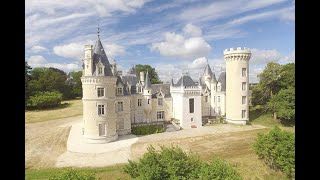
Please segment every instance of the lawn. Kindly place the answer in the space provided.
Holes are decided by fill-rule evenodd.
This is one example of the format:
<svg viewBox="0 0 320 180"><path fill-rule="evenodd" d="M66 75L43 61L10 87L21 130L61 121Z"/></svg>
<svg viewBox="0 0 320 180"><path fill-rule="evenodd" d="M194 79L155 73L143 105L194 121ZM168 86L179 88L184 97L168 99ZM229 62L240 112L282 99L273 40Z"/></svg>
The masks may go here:
<svg viewBox="0 0 320 180"><path fill-rule="evenodd" d="M254 125L262 125L266 127L271 128L275 126L277 126L284 130L290 131L291 132L295 132L295 130L294 126L285 124L282 124L279 122L274 121L271 113L263 113L258 111L254 111L250 110L249 115L250 116L249 119L251 124Z"/></svg>
<svg viewBox="0 0 320 180"><path fill-rule="evenodd" d="M25 113L25 123L32 123L46 121L52 120L69 117L80 115L82 115L82 107L83 107L81 99L75 99L77 100L63 101L60 107L48 109L46 110L26 110Z"/></svg>
<svg viewBox="0 0 320 180"><path fill-rule="evenodd" d="M101 179L115 180L120 178L123 179L131 179L130 176L122 172L123 164L119 164L119 165L110 166L98 168L76 168L75 170L79 172L88 172L95 173L96 177L100 178ZM31 180L35 179L40 180L45 179L49 179L50 176L63 172L67 168L53 168L49 169L41 169L37 170L35 169L31 169L25 170L25 179L27 180Z"/></svg>

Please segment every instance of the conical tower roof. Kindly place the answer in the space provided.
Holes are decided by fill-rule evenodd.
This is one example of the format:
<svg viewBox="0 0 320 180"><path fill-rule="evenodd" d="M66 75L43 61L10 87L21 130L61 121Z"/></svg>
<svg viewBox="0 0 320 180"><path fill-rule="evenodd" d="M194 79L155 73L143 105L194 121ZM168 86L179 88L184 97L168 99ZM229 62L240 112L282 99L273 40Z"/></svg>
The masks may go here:
<svg viewBox="0 0 320 180"><path fill-rule="evenodd" d="M100 40L100 38L99 37L95 44L93 52L93 69L94 75L98 75L97 74L96 66L100 60L104 67L104 75L107 76L113 76L111 69L111 67L107 56Z"/></svg>
<svg viewBox="0 0 320 180"><path fill-rule="evenodd" d="M207 64L204 71L204 75L206 75L212 77L213 74L211 69L209 65L210 64Z"/></svg>
<svg viewBox="0 0 320 180"><path fill-rule="evenodd" d="M147 72L145 80L145 87L143 88L147 89L150 89L151 87L151 83L149 78L148 71Z"/></svg>

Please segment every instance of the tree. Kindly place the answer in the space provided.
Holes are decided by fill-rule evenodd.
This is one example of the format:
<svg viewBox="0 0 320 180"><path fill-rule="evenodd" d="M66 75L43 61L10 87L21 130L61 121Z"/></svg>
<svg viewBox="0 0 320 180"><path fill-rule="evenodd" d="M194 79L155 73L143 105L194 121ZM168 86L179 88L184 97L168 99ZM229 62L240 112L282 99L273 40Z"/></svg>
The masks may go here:
<svg viewBox="0 0 320 180"><path fill-rule="evenodd" d="M76 72L69 72L68 75L67 83L68 85L71 89L71 93L73 97L81 97L82 95L82 82L81 84L82 71L78 71Z"/></svg>
<svg viewBox="0 0 320 180"><path fill-rule="evenodd" d="M277 113L278 117L281 119L291 120L295 119L295 91L294 87L290 87L287 89L281 89L278 94L274 95L268 103L268 105L273 111Z"/></svg>
<svg viewBox="0 0 320 180"><path fill-rule="evenodd" d="M281 76L280 77L281 69L281 65L277 63L271 62L269 63L268 63L266 67L261 74L258 75L259 80L260 78L259 84L263 90L264 91L263 95L264 97L269 96L272 100L273 95L277 93L280 89L281 85L279 80ZM273 114L274 120L277 120L277 115L275 111L273 111Z"/></svg>
<svg viewBox="0 0 320 180"><path fill-rule="evenodd" d="M27 101L30 95L29 84L29 83L31 79L30 73L32 68L30 67L26 61L25 62L25 105L27 105Z"/></svg>
<svg viewBox="0 0 320 180"><path fill-rule="evenodd" d="M57 91L63 94L63 99L69 99L71 96L71 89L66 83L67 77L66 73L61 70L54 68L48 68L42 67L40 68L34 68L31 72L31 79L32 79L29 84L30 88L30 92L31 90L33 95L34 94L38 92L49 91Z"/></svg>
<svg viewBox="0 0 320 180"><path fill-rule="evenodd" d="M159 78L157 72L156 73L155 68L153 68L149 65L143 65L139 64L135 66L136 72L137 77L140 77L140 73L142 70L145 74L146 76L147 71L148 71L151 83L152 84L161 84L162 82Z"/></svg>
<svg viewBox="0 0 320 180"><path fill-rule="evenodd" d="M289 64L282 65L280 73L279 83L282 89L283 88L295 87L295 64L293 63L287 63Z"/></svg>

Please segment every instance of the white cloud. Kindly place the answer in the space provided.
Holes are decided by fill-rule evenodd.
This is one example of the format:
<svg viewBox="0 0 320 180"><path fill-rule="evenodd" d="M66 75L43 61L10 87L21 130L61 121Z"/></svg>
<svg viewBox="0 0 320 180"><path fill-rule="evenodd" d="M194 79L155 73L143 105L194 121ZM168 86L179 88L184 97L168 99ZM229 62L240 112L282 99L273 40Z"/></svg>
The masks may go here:
<svg viewBox="0 0 320 180"><path fill-rule="evenodd" d="M160 52L161 55L165 56L178 57L188 59L192 59L204 56L208 56L208 55L212 48L211 47L202 37L196 37L186 38L183 36L179 34L177 34L173 32L169 32L165 33L165 40L164 42L154 43L152 45L151 50L155 50ZM188 30L187 26L184 28Z"/></svg>
<svg viewBox="0 0 320 180"><path fill-rule="evenodd" d="M81 70L81 68L79 64L79 61L76 61L72 63L50 63L42 56L36 55L38 56L30 56L30 57L26 59L28 63L32 68L39 67L52 67L60 69L66 72L75 71Z"/></svg>
<svg viewBox="0 0 320 180"><path fill-rule="evenodd" d="M252 50L251 48L251 54L250 64L267 64L269 62L276 62L280 61L283 57L283 55L281 55L281 53L274 49L270 50L261 50L253 48Z"/></svg>
<svg viewBox="0 0 320 180"><path fill-rule="evenodd" d="M283 2L287 0L262 0L258 1L254 0L231 0L227 1L215 1L209 4L205 4L202 6L198 6L189 8L185 10L179 15L178 14L179 19L191 22L209 21L226 18L232 16L245 12L251 11L254 10L259 9Z"/></svg>
<svg viewBox="0 0 320 180"><path fill-rule="evenodd" d="M72 43L65 45L55 46L53 49L53 51L56 55L68 58L75 58L79 59L83 56L84 52L84 45L79 43Z"/></svg>
<svg viewBox="0 0 320 180"><path fill-rule="evenodd" d="M193 24L190 23L186 25L183 29L183 31L187 34L191 36L201 36L202 34L202 30L198 27L193 25Z"/></svg>
<svg viewBox="0 0 320 180"><path fill-rule="evenodd" d="M48 51L48 49L44 47L40 46L36 45L38 46L33 46L31 49L32 52L35 53L46 51Z"/></svg>
<svg viewBox="0 0 320 180"><path fill-rule="evenodd" d="M116 56L125 54L125 47L112 43L114 44L106 44L104 48L106 51L108 57L114 57Z"/></svg>
<svg viewBox="0 0 320 180"><path fill-rule="evenodd" d="M38 56L30 56L27 60L28 64L32 67L35 67L42 66L42 65L47 63L47 60L42 56L36 55Z"/></svg>
<svg viewBox="0 0 320 180"><path fill-rule="evenodd" d="M84 45L87 44L93 44L93 42L91 41L82 41L84 42L66 44L66 45L55 46L53 49L53 52L57 55L63 57L70 58L81 59L84 55ZM118 55L122 55L125 54L125 49L123 46L115 44L105 44L103 43L104 48L108 57L114 57Z"/></svg>
<svg viewBox="0 0 320 180"><path fill-rule="evenodd" d="M208 62L208 60L204 57L200 57L202 58L198 58L196 59L190 64L187 66L191 69L204 69L206 65Z"/></svg>

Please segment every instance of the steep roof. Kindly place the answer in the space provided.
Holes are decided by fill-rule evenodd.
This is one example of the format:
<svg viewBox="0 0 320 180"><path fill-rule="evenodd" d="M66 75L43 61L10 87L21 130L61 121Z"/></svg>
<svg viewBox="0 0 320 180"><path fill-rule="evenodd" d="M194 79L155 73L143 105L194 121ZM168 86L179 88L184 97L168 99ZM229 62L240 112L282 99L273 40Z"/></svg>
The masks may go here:
<svg viewBox="0 0 320 180"><path fill-rule="evenodd" d="M111 69L111 67L107 56L100 40L100 38L98 38L94 47L93 58L93 75L97 75L96 65L97 65L100 60L104 67L104 72L105 76L113 76Z"/></svg>
<svg viewBox="0 0 320 180"><path fill-rule="evenodd" d="M204 70L204 75L212 76L213 74L211 69L209 65L210 64L207 64Z"/></svg>
<svg viewBox="0 0 320 180"><path fill-rule="evenodd" d="M160 88L161 90L161 91L164 95L165 98L171 97L170 90L170 84L168 83L164 84L152 84L151 87L151 91L153 94L152 93L152 98L156 98L157 93L160 92Z"/></svg>
<svg viewBox="0 0 320 180"><path fill-rule="evenodd" d="M221 91L225 91L226 89L226 72L221 72L219 76L218 82L222 83L221 84Z"/></svg>
<svg viewBox="0 0 320 180"><path fill-rule="evenodd" d="M143 88L148 89L152 88L151 87L151 84L150 79L148 74L148 70L146 75L145 82L145 87Z"/></svg>
<svg viewBox="0 0 320 180"><path fill-rule="evenodd" d="M178 81L175 85L176 86L196 86L196 84L189 75L183 75Z"/></svg>
<svg viewBox="0 0 320 180"><path fill-rule="evenodd" d="M121 78L123 83L126 84L128 83L129 84L132 86L136 86L136 85L138 82L138 78L135 76L122 76L122 78Z"/></svg>

